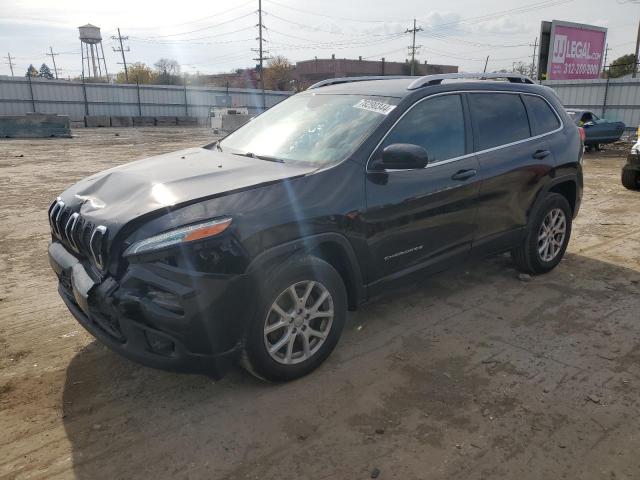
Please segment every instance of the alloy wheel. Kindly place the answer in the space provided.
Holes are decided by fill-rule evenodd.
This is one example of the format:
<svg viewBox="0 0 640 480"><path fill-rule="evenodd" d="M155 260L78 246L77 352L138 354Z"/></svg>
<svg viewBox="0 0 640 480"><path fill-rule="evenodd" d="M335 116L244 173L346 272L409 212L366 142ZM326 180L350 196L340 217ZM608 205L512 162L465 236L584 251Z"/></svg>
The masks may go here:
<svg viewBox="0 0 640 480"><path fill-rule="evenodd" d="M288 365L302 362L312 357L321 348L330 332L334 317L334 310L333 299L329 291L322 283L310 280L295 283L280 293L271 306L265 320L264 327L264 340L265 346L271 358L279 363Z"/></svg>
<svg viewBox="0 0 640 480"><path fill-rule="evenodd" d="M567 223L565 214L563 210L558 208L554 208L547 213L541 225L538 235L538 253L541 259L546 262L550 262L556 258L563 246L565 239L567 227Z"/></svg>

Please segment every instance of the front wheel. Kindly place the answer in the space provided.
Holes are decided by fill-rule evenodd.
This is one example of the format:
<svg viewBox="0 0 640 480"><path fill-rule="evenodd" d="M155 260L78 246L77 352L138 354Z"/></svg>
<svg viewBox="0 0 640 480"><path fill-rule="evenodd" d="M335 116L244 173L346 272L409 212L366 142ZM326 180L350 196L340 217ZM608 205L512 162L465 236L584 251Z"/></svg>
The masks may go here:
<svg viewBox="0 0 640 480"><path fill-rule="evenodd" d="M512 251L512 257L517 269L525 273L538 274L545 273L556 267L563 257L570 238L572 223L572 212L569 204L564 196L553 193L547 196L534 210L531 214L526 236L520 245Z"/></svg>
<svg viewBox="0 0 640 480"><path fill-rule="evenodd" d="M626 188L632 190L640 190L640 172L638 171L627 169L623 169L621 177L622 185Z"/></svg>
<svg viewBox="0 0 640 480"><path fill-rule="evenodd" d="M272 381L286 381L301 377L318 367L329 355L337 344L345 322L347 309L347 298L345 286L340 275L330 264L316 257L307 256L292 258L269 272L260 282L257 312L247 326L245 337L245 348L244 365L253 375Z"/></svg>

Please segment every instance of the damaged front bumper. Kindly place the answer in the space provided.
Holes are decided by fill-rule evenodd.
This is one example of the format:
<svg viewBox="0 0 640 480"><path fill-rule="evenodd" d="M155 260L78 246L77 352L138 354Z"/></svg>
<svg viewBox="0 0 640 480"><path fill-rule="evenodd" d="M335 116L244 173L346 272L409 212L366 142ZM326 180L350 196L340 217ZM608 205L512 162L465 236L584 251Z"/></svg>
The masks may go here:
<svg viewBox="0 0 640 480"><path fill-rule="evenodd" d="M132 264L118 281L109 276L101 278L87 265L67 250L61 243L55 241L50 244L48 252L50 263L59 280L59 293L70 311L80 324L102 343L123 356L145 365L168 370L205 373L219 379L239 358L245 318L248 309L245 297L247 278L242 275L221 275L190 272L161 263Z"/></svg>

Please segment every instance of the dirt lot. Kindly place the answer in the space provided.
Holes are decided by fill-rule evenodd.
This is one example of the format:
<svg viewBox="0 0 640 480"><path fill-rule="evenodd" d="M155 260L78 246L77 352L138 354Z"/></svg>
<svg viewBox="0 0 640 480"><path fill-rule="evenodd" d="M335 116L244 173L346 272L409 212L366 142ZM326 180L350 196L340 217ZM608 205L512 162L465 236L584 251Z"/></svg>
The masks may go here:
<svg viewBox="0 0 640 480"><path fill-rule="evenodd" d="M624 190L620 183L621 153L588 154L585 163L585 196L566 259L549 275L521 281L505 255L423 280L351 314L342 340L332 357L314 374L287 385L266 385L237 368L217 384L205 377L172 374L145 368L123 359L93 341L64 308L46 258L48 203L67 185L88 174L135 158L206 142L210 135L202 130L159 129L75 130L74 138L33 141L0 140L0 268L2 272L0 295L0 478L253 478L366 479L378 468L380 479L640 479L640 194Z"/></svg>

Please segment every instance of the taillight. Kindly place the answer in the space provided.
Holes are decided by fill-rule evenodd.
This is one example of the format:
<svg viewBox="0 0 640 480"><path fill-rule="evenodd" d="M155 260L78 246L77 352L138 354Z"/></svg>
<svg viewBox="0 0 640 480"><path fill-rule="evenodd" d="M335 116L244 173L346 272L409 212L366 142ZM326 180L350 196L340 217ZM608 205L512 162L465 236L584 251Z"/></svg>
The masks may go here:
<svg viewBox="0 0 640 480"><path fill-rule="evenodd" d="M583 127L578 127L581 140L584 143L586 139L586 135L585 131Z"/></svg>

